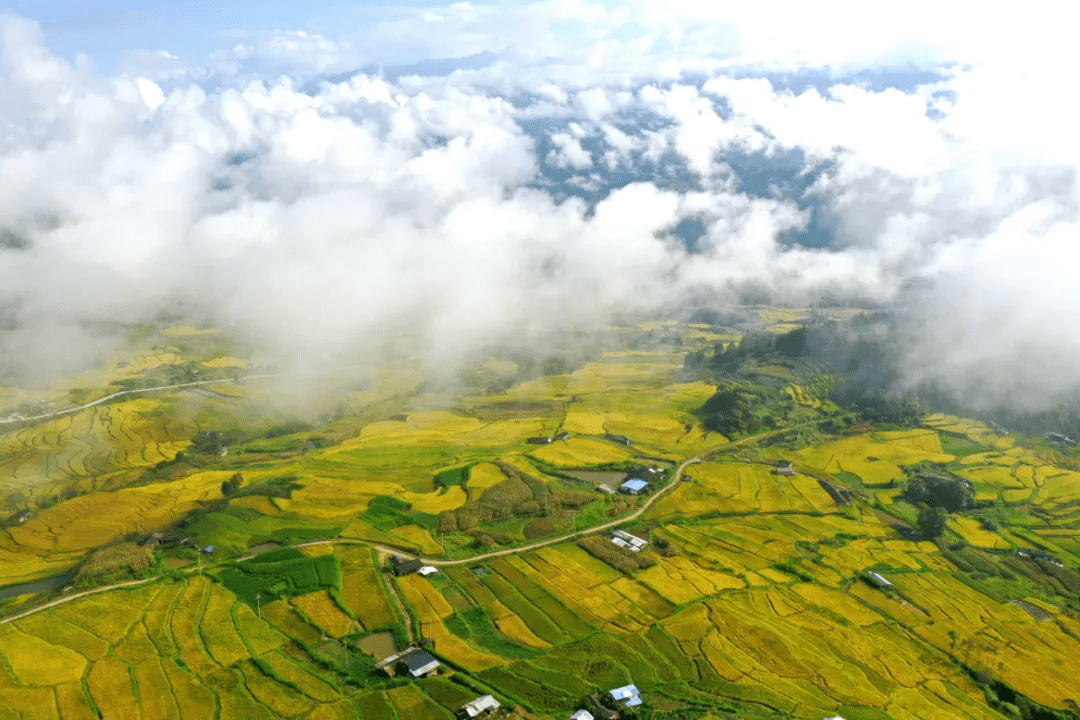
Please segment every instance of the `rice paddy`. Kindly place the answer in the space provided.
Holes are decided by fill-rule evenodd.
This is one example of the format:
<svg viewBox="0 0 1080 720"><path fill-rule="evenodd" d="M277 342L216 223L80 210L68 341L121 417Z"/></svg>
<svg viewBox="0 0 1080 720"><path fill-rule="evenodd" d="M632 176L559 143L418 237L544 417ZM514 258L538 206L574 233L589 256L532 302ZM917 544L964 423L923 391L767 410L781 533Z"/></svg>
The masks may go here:
<svg viewBox="0 0 1080 720"><path fill-rule="evenodd" d="M390 370L384 387L346 390L350 414L323 427L259 435L237 418L262 392L253 384L231 384L220 393L134 395L66 416L0 432L0 489L9 494L32 488L33 516L0 534L0 584L11 584L67 572L100 545L173 527L185 515L192 543L217 547L205 570L73 600L0 626L0 716L27 717L204 717L208 708L224 717L357 718L452 717L464 702L489 691L527 717L566 717L587 694L634 682L649 708L778 712L796 718L1001 718L963 665L988 674L1036 702L1061 711L1080 701L1080 682L1072 669L1080 652L1080 623L1066 598L1080 560L1080 473L1024 438L1003 438L982 422L943 414L923 418L921 427L885 430L863 427L800 447L741 444L720 455L729 439L703 429L696 412L717 388L683 372L686 349L738 339L702 327L665 323L642 330L681 334L681 347L612 347L566 373L521 380L517 363L491 359L476 372L516 381L483 394L451 398L415 390L420 377ZM629 515L647 499L591 493L594 482L616 483L631 468L698 456L683 478L623 528L648 540L642 566L604 562L571 541L445 567L434 575L392 578L371 543L433 559L457 559L525 544L540 520L556 535ZM904 485L916 465L968 481L978 508L948 516L942 549L899 532L917 513L903 501ZM361 653L360 638L409 636L433 639L441 676L410 684L345 668L345 653ZM222 342L217 332L175 325L163 334L176 345L141 354L108 377L132 383L196 363L206 372L237 373L252 362L230 354L196 356L184 349ZM809 416L825 412L831 380L764 363L755 370ZM329 542L257 556L273 562L298 561L254 587L224 562L266 542L298 545L315 540ZM255 436L189 465L172 460L202 431L229 428ZM791 328L804 311L757 308L763 324ZM1015 555L1019 547L1053 554L1065 567ZM223 497L222 482L242 471L242 492ZM865 581L871 570L890 580L884 592ZM192 551L166 550L168 560L193 562ZM476 521L445 529L445 516L469 517ZM780 458L795 463L791 476L774 472ZM527 438L569 436L534 446Z"/></svg>

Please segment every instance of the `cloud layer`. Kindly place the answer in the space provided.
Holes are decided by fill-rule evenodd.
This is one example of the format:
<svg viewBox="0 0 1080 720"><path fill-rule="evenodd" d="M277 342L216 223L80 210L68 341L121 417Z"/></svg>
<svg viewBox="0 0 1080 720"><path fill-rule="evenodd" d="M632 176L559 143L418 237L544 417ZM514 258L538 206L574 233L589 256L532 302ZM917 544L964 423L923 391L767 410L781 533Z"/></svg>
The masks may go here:
<svg viewBox="0 0 1080 720"><path fill-rule="evenodd" d="M0 302L11 327L0 343L25 366L58 370L57 353L77 361L81 320L136 322L183 303L219 323L233 323L270 351L343 352L377 347L403 327L415 328L443 355L510 335L524 337L556 326L601 323L610 313L678 306L692 296L725 299L746 284L769 288L776 298L804 302L824 288L889 296L914 277L933 280L933 290L916 311L904 359L907 379L946 382L971 398L1014 398L1039 407L1080 382L1068 359L1080 351L1080 302L1075 287L1079 153L1061 61L1051 31L1031 54L1000 62L982 34L922 27L915 12L879 27L829 22L845 14L816 13L780 27L760 10L708 11L693 3L620 3L617 10L578 0L547 0L518 9L463 3L405 14L335 38L290 30L222 52L200 65L156 52L140 74L105 77L50 54L35 23L10 17L0 20ZM417 64L402 73L342 72L376 58L377 39L387 37L386 62L415 63L421 53L467 60ZM900 64L915 80L880 87L873 72ZM705 231L690 244L674 231L689 219ZM829 229L826 248L805 240L815 226ZM985 16L978 21L993 29L1005 21Z"/></svg>

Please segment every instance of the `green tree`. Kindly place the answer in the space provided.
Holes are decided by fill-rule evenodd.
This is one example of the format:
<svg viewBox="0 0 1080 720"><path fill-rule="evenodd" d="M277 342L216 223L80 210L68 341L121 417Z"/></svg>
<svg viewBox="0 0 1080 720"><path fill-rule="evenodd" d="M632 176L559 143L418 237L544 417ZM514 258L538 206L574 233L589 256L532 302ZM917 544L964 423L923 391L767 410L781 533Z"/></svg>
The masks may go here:
<svg viewBox="0 0 1080 720"><path fill-rule="evenodd" d="M241 473L237 472L229 479L222 482L221 489L223 496L231 496L244 484L244 479Z"/></svg>
<svg viewBox="0 0 1080 720"><path fill-rule="evenodd" d="M925 539L931 539L939 537L944 531L947 518L947 511L941 507L930 507L925 505L919 509L918 521L918 525L922 534Z"/></svg>

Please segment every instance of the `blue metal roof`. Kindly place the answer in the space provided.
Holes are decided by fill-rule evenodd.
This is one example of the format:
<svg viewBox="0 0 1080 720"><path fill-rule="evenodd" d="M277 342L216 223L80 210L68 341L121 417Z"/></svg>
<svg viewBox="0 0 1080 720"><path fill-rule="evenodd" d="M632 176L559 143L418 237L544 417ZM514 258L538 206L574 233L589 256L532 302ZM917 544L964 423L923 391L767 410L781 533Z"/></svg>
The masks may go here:
<svg viewBox="0 0 1080 720"><path fill-rule="evenodd" d="M621 486L630 490L641 490L648 486L648 482L643 480L634 478L625 481Z"/></svg>

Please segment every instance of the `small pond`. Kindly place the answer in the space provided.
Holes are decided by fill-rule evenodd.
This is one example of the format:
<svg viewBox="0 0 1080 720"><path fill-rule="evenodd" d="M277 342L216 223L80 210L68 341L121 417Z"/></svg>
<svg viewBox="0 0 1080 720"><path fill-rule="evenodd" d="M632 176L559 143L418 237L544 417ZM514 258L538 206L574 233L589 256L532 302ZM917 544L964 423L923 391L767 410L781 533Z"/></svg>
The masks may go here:
<svg viewBox="0 0 1080 720"><path fill-rule="evenodd" d="M626 471L600 471L578 470L568 470L563 472L568 475L590 482L600 484L606 484L614 486L622 483L627 476Z"/></svg>
<svg viewBox="0 0 1080 720"><path fill-rule="evenodd" d="M18 597L24 595L35 594L52 591L58 589L71 579L72 574L68 573L63 575L7 587L0 589L0 600Z"/></svg>
<svg viewBox="0 0 1080 720"><path fill-rule="evenodd" d="M368 635L361 639L357 644L359 648L375 656L379 661L396 653L398 649L396 643L393 633L385 631Z"/></svg>

